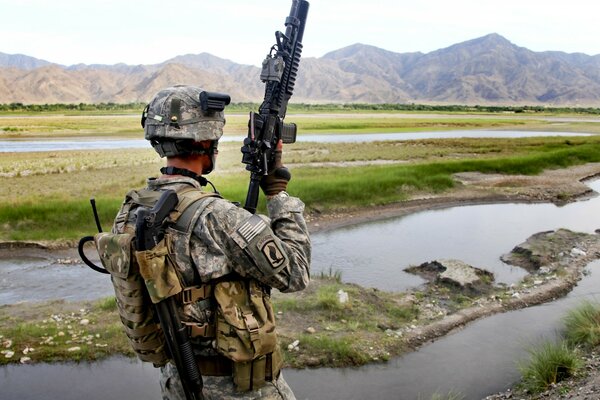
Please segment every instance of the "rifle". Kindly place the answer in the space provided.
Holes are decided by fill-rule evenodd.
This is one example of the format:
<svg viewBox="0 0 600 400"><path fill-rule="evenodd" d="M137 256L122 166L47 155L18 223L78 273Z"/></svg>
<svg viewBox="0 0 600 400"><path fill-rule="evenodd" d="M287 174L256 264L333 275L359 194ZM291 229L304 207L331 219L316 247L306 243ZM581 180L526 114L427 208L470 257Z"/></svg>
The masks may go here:
<svg viewBox="0 0 600 400"><path fill-rule="evenodd" d="M297 126L293 123L284 123L288 102L292 95L297 75L302 49L302 41L309 5L307 0L293 0L290 13L285 22L286 30L285 34L279 31L275 32L276 42L263 62L260 78L265 85L265 96L258 113L250 112L248 127L248 137L244 139L242 150L242 163L246 164L246 169L251 172L249 187L244 208L255 214L259 195L259 185L262 177L268 174L268 170L273 160L277 143L281 140L285 143L292 143L296 141Z"/></svg>
<svg viewBox="0 0 600 400"><path fill-rule="evenodd" d="M203 384L202 377L198 368L187 332L186 327L181 323L173 295L155 304L155 309L170 353L180 377L185 395L187 400L200 400L204 398L202 394ZM153 249L164 237L164 221L178 204L178 195L172 190L166 190L151 210L141 206L138 211L136 223L136 251L143 251Z"/></svg>

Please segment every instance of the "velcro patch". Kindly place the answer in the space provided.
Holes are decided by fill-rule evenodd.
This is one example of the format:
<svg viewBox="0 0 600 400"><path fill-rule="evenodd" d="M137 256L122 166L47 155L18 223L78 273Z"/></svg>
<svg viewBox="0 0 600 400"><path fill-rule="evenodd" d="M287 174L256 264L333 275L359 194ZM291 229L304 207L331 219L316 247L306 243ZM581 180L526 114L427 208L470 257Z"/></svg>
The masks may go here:
<svg viewBox="0 0 600 400"><path fill-rule="evenodd" d="M259 249L264 255L274 269L278 268L285 263L286 259L282 252L280 248L272 237L266 237L257 244Z"/></svg>
<svg viewBox="0 0 600 400"><path fill-rule="evenodd" d="M249 219L237 229L237 233L246 243L250 243L253 239L267 227L266 222L262 218L257 215L254 215Z"/></svg>

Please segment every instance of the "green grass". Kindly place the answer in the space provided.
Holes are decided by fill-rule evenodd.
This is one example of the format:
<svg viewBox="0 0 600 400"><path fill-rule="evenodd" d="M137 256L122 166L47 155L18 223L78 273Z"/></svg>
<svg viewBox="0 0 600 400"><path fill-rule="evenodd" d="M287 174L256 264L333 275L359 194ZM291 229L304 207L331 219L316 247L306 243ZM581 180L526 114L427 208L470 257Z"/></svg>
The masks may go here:
<svg viewBox="0 0 600 400"><path fill-rule="evenodd" d="M370 361L369 357L358 347L352 337L342 337L338 338L326 336L314 335L303 335L299 338L300 342L300 346L310 353L318 355L322 364L334 366L362 365Z"/></svg>
<svg viewBox="0 0 600 400"><path fill-rule="evenodd" d="M117 309L116 297L112 296L101 299L97 301L97 308L103 311L116 311Z"/></svg>
<svg viewBox="0 0 600 400"><path fill-rule="evenodd" d="M307 167L292 169L293 177L288 190L305 202L309 211L315 210L326 211L386 204L404 200L412 194L421 192L438 193L452 188L455 184L452 178L453 173L477 171L485 173L522 174L538 174L545 169L566 167L583 163L600 161L600 144L595 139L590 142L562 142L552 141L544 145L538 144L536 151L522 155L477 159L437 161L410 164L372 165L341 168L335 167ZM145 179L137 171L147 170L150 166L142 165L124 170L102 169L76 172L68 174L5 178L0 179L11 201L0 199L0 225L3 229L0 239L21 240L62 239L74 239L96 232L89 203L89 191L93 187L97 195L97 202L104 228L108 230L125 193L130 187L142 187ZM244 201L249 176L243 171L233 173L223 172L210 177L225 197L232 200ZM56 191L55 186L64 185L63 191ZM13 192L24 194L15 199ZM83 191L79 186L90 187ZM10 189L13 184L19 189ZM259 210L264 210L264 201ZM54 182L49 188L44 186Z"/></svg>
<svg viewBox="0 0 600 400"><path fill-rule="evenodd" d="M538 393L544 391L552 385L573 376L582 368L583 364L578 353L564 341L559 342L545 342L529 350L530 358L528 362L519 367L523 376L521 384L524 389L532 393Z"/></svg>
<svg viewBox="0 0 600 400"><path fill-rule="evenodd" d="M590 348L600 345L600 304L586 301L576 308L568 312L563 321L565 326L564 335L567 341L574 346L579 345Z"/></svg>

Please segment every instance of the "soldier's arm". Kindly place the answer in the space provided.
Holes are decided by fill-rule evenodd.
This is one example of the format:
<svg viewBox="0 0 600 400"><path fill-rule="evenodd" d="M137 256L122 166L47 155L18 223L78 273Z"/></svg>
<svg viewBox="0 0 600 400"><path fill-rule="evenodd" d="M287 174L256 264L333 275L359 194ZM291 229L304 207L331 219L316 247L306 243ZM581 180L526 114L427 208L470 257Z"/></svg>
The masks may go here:
<svg viewBox="0 0 600 400"><path fill-rule="evenodd" d="M217 278L231 272L236 272L242 276L254 278L283 292L297 291L306 287L309 281L311 246L307 228L302 213L305 205L298 199L281 193L268 201L269 218L252 214L223 200L214 201L202 213L194 230L192 241L192 257L203 281Z"/></svg>

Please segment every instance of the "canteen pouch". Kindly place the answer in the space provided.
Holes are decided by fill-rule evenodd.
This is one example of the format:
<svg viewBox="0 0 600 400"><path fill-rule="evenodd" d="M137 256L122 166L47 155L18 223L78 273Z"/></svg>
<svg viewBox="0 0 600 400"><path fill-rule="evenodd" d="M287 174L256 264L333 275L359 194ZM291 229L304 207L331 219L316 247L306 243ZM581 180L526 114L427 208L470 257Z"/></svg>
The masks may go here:
<svg viewBox="0 0 600 400"><path fill-rule="evenodd" d="M219 282L215 285L214 296L218 305L216 323L216 339L217 351L234 362L233 371L233 378L237 389L243 391L255 389L263 385L266 380L272 380L276 378L282 365L282 358L279 350L275 328L275 319L270 297L260 286L256 280L240 280Z"/></svg>
<svg viewBox="0 0 600 400"><path fill-rule="evenodd" d="M146 286L135 257L133 255L133 248L134 236L127 233L122 234L100 233L95 236L96 247L102 263L105 269L110 273L115 293L116 301L121 321L133 350L141 361L151 362L156 366L166 365L168 358L165 349L164 334L154 319L154 310L151 304Z"/></svg>
<svg viewBox="0 0 600 400"><path fill-rule="evenodd" d="M143 251L135 251L135 257L139 266L140 273L144 280L151 299L154 304L179 293L183 290L173 262L168 250L166 235L154 248Z"/></svg>

